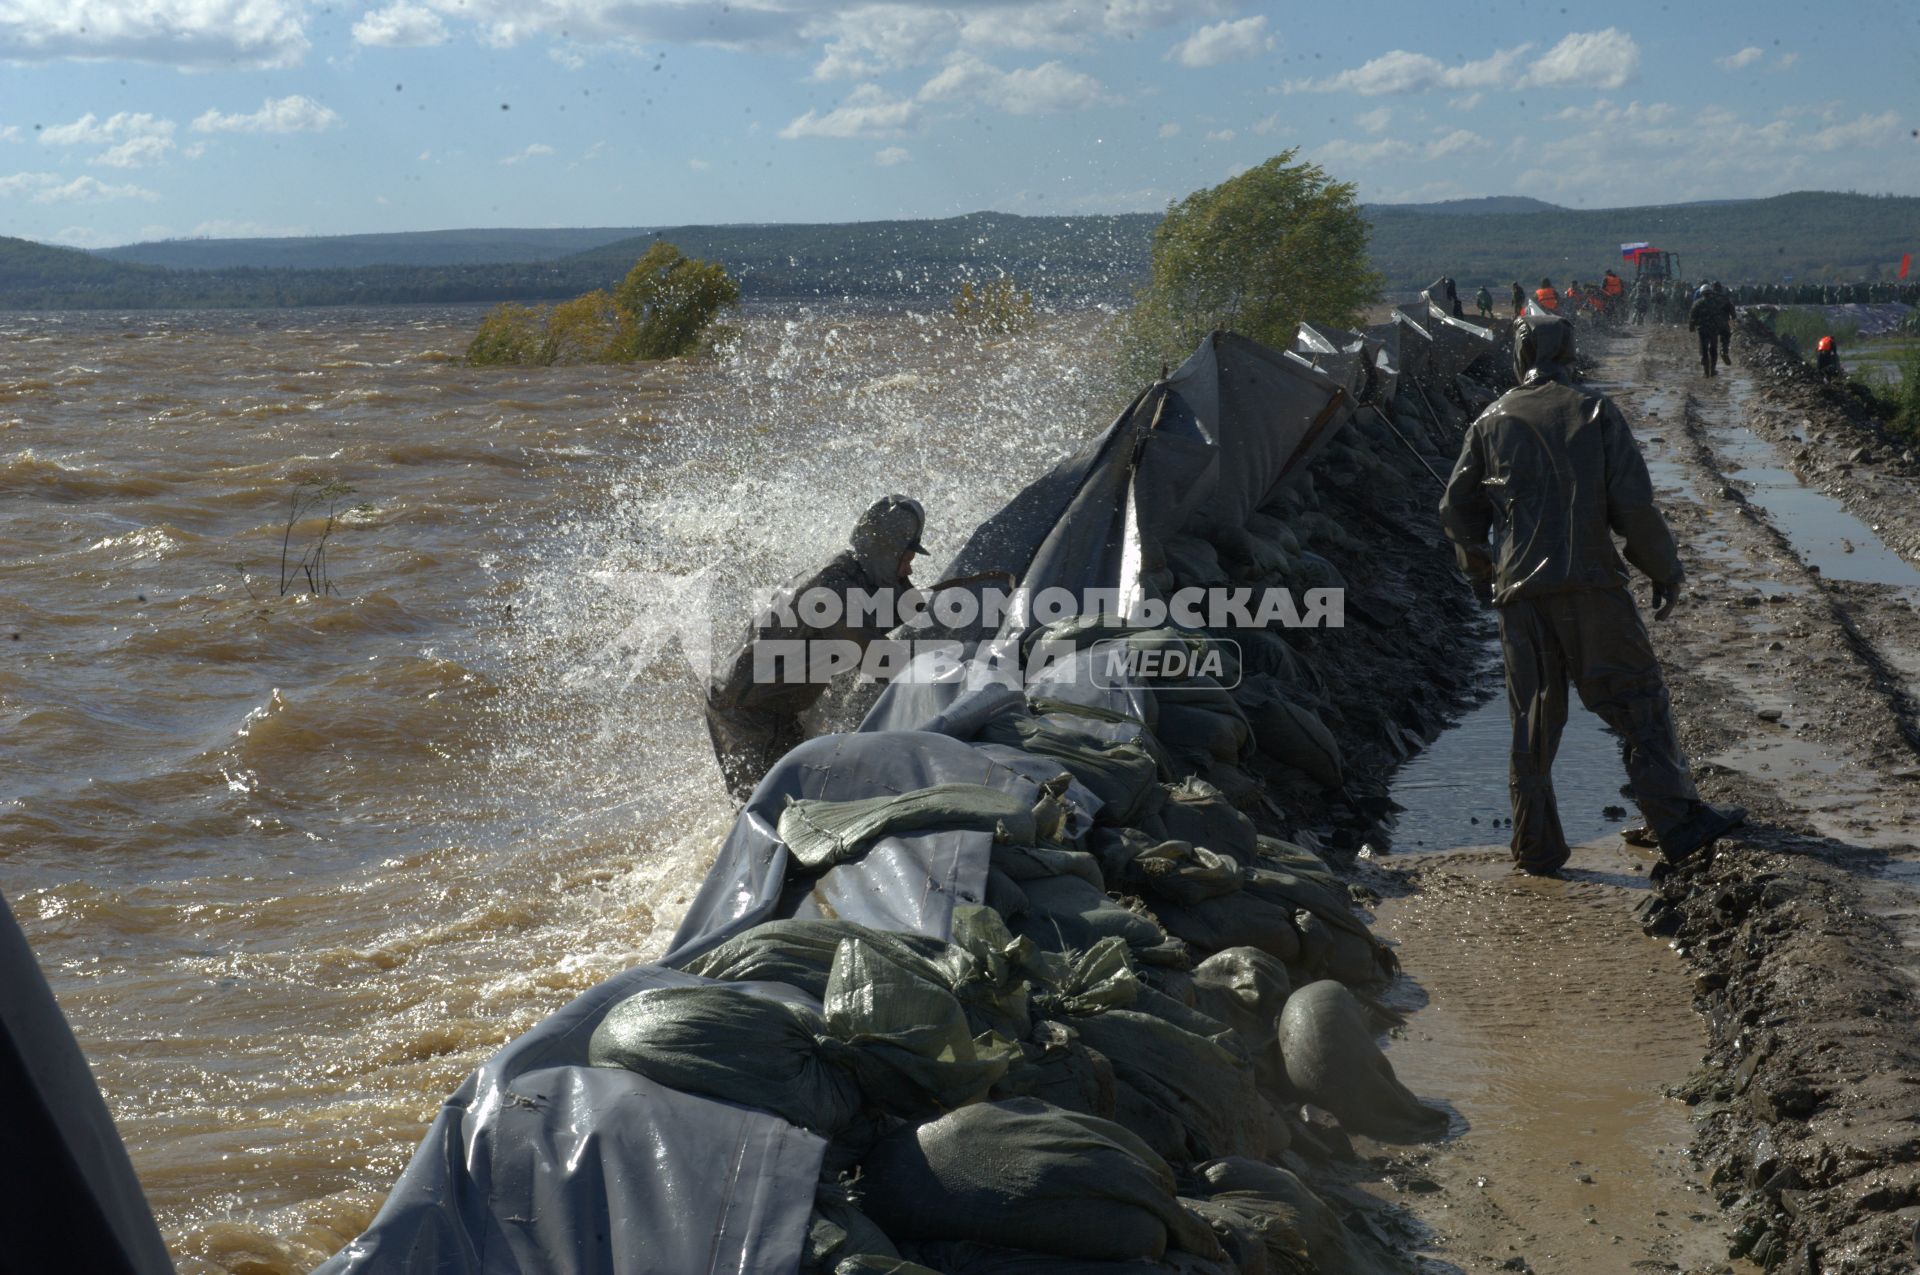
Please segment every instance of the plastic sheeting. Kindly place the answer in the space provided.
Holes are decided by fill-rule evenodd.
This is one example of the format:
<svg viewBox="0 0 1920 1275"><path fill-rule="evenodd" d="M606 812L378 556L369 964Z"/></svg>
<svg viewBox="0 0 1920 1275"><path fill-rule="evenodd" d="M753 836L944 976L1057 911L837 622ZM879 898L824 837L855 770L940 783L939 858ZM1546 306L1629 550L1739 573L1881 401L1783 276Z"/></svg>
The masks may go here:
<svg viewBox="0 0 1920 1275"><path fill-rule="evenodd" d="M0 1125L0 1156L10 1168L7 1190L0 1192L0 1231L6 1247L0 1266L23 1271L84 1271L96 1275L161 1275L174 1269L125 1149L84 1056L7 904L0 898L0 1088L9 1098L9 1112Z"/></svg>

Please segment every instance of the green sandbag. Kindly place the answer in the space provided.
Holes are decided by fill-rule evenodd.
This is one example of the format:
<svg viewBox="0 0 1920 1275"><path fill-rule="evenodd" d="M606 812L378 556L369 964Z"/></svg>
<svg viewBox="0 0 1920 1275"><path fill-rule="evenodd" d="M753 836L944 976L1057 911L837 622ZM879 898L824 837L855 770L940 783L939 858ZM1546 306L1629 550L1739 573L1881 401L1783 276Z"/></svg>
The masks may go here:
<svg viewBox="0 0 1920 1275"><path fill-rule="evenodd" d="M1084 852L1046 847L995 845L992 849L991 862L1016 882L1062 875L1076 875L1103 891L1107 885L1099 863L1094 857Z"/></svg>
<svg viewBox="0 0 1920 1275"><path fill-rule="evenodd" d="M1020 1042L1020 1056L1011 1063L1005 1075L995 1085L989 1096L995 1099L1023 1097L1034 1098L1059 1108L1113 1120L1115 1108L1115 1080L1110 1062L1087 1048L1073 1029L1059 1022L1045 1021L1035 1023L1027 1040Z"/></svg>
<svg viewBox="0 0 1920 1275"><path fill-rule="evenodd" d="M1152 683L1157 710L1156 739L1183 765L1182 770L1198 768L1212 761L1234 764L1245 758L1255 736L1250 721L1230 692L1211 677L1192 677L1176 681L1162 680Z"/></svg>
<svg viewBox="0 0 1920 1275"><path fill-rule="evenodd" d="M847 1189L838 1183L823 1182L817 1185L814 1208L802 1253L798 1275L838 1275L841 1264L856 1256L897 1262L901 1260L897 1249L877 1225L856 1207Z"/></svg>
<svg viewBox="0 0 1920 1275"><path fill-rule="evenodd" d="M1315 712L1287 693L1270 677L1249 677L1238 690L1239 700L1259 751L1277 761L1301 771L1326 788L1338 791L1343 785L1344 777L1340 746Z"/></svg>
<svg viewBox="0 0 1920 1275"><path fill-rule="evenodd" d="M1291 909L1244 889L1233 895L1199 900L1189 904L1156 903L1156 915L1168 932L1199 949L1210 953L1238 947L1254 947L1290 965L1298 961L1301 954L1300 935Z"/></svg>
<svg viewBox="0 0 1920 1275"><path fill-rule="evenodd" d="M1140 829L1096 829L1087 840L1098 859L1098 866L1108 887L1118 891L1148 895L1153 901L1190 902L1237 892L1240 888L1240 865L1236 860L1182 840L1158 840Z"/></svg>
<svg viewBox="0 0 1920 1275"><path fill-rule="evenodd" d="M898 1244L946 1240L1002 1245L1038 1253L1110 1261L1160 1258L1171 1246L1216 1259L1222 1254L1208 1226L1177 1203L1170 1168L1130 1134L1115 1124L1025 1098L975 1104L884 1138L866 1160L863 1177L865 1210Z"/></svg>
<svg viewBox="0 0 1920 1275"><path fill-rule="evenodd" d="M1158 1262L1117 1262L1065 1257L1044 1253L1025 1252L982 1244L948 1241L908 1245L908 1250L926 1266L947 1275L1185 1275L1178 1268Z"/></svg>
<svg viewBox="0 0 1920 1275"><path fill-rule="evenodd" d="M1346 1227L1337 1214L1296 1176L1282 1168L1237 1156L1199 1167L1198 1173L1209 1189L1208 1203L1259 1232L1267 1250L1270 1271L1278 1275L1311 1272L1339 1272L1343 1275L1387 1275L1399 1266L1382 1259L1386 1256Z"/></svg>
<svg viewBox="0 0 1920 1275"><path fill-rule="evenodd" d="M833 1275L947 1275L947 1273L901 1258L890 1258L873 1255L862 1254L847 1258L834 1268Z"/></svg>
<svg viewBox="0 0 1920 1275"><path fill-rule="evenodd" d="M1016 748L1056 763L1103 803L1094 818L1101 824L1130 824L1151 813L1162 799L1157 784L1161 766L1143 737L1119 741L1110 741L1073 725L1073 715L1060 705L1046 701L1055 710L1042 713L1004 713L989 722L977 736L980 741Z"/></svg>
<svg viewBox="0 0 1920 1275"><path fill-rule="evenodd" d="M1030 880L1020 887L1027 899L1027 915L1013 928L1045 951L1059 951L1088 948L1104 938L1119 937L1138 953L1162 946L1168 937L1157 923L1113 901L1106 893L1078 877L1062 876Z"/></svg>
<svg viewBox="0 0 1920 1275"><path fill-rule="evenodd" d="M589 1065L630 1070L669 1087L771 1112L792 1123L830 1136L856 1115L862 1101L847 1046L826 1037L824 1021L810 1010L724 985L648 989L615 1005L592 1034L588 1048Z"/></svg>
<svg viewBox="0 0 1920 1275"><path fill-rule="evenodd" d="M1301 949L1296 957L1281 956L1291 964L1300 963L1310 971L1358 984L1377 982L1392 975L1398 964L1391 948L1377 938L1355 912L1343 886L1322 872L1308 876L1271 866L1264 860L1260 866L1248 869L1243 875L1243 893L1294 912Z"/></svg>
<svg viewBox="0 0 1920 1275"><path fill-rule="evenodd" d="M752 981L782 982L804 991L815 1000L823 999L836 948L844 938L859 936L894 945L924 960L935 960L947 945L923 936L877 931L851 922L834 919L791 919L767 922L734 937L687 963L685 972L733 982Z"/></svg>
<svg viewBox="0 0 1920 1275"><path fill-rule="evenodd" d="M1124 938L1110 937L1081 948L1035 953L1027 968L1035 983L1031 999L1035 1014L1075 1017L1109 1009L1134 1006L1143 989Z"/></svg>
<svg viewBox="0 0 1920 1275"><path fill-rule="evenodd" d="M1074 1026L1087 1046L1110 1060L1117 1081L1129 1084L1174 1117L1186 1132L1188 1153L1180 1158L1185 1161L1235 1154L1259 1155L1265 1152L1263 1132L1248 1117L1258 1103L1252 1070L1243 1056L1214 1039L1198 1036L1158 1016L1134 1010L1113 1010L1075 1021Z"/></svg>
<svg viewBox="0 0 1920 1275"><path fill-rule="evenodd" d="M934 829L991 831L998 841L1029 845L1057 833L1058 827L1044 830L1037 825L1034 807L998 789L976 784L942 784L898 795L836 802L816 799L791 799L779 816L778 834L796 862L807 869L817 871L860 857L880 837Z"/></svg>
<svg viewBox="0 0 1920 1275"><path fill-rule="evenodd" d="M1258 836L1252 823L1219 788L1199 778L1189 776L1180 783L1166 787L1166 800L1157 813L1157 823L1149 822L1148 831L1163 835L1165 839L1182 840L1231 857L1244 866L1255 862L1258 851Z"/></svg>
<svg viewBox="0 0 1920 1275"><path fill-rule="evenodd" d="M832 1036L851 1045L854 1074L866 1099L889 1113L910 1118L928 1116L976 1101L1005 1073L1014 1048L1006 1042L976 1044L963 1008L934 970L916 970L865 938L851 937L838 946L823 1001L825 1023Z"/></svg>
<svg viewBox="0 0 1920 1275"><path fill-rule="evenodd" d="M1273 955L1253 947L1236 947L1216 952L1194 968L1192 975L1200 1011L1226 1024L1253 1063L1260 1088L1270 1093L1285 1093L1285 1074L1278 1047L1277 1022L1292 988L1286 966Z"/></svg>

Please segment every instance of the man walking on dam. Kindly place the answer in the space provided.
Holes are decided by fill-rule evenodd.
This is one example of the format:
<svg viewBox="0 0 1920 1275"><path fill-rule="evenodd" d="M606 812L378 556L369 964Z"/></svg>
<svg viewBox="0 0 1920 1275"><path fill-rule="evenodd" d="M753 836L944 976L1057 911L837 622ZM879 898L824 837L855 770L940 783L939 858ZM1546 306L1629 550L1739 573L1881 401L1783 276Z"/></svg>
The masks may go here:
<svg viewBox="0 0 1920 1275"><path fill-rule="evenodd" d="M709 684L705 713L716 756L730 792L743 803L777 760L805 738L799 716L820 699L831 680L817 676L794 680L770 676L765 661L756 661L756 647L768 642L852 642L862 651L888 633L892 624L874 624L871 613L854 607L856 592L867 597L909 589L913 557L926 551L920 539L926 520L920 503L898 495L885 497L868 508L851 531L849 546L812 574L789 583L779 602L751 626L745 640ZM822 602L829 593L839 602L835 619L819 626L788 624L785 612L805 613L798 603L805 596Z"/></svg>
<svg viewBox="0 0 1920 1275"><path fill-rule="evenodd" d="M1605 395L1573 384L1573 328L1557 316L1529 315L1514 324L1514 363L1519 382L1470 425L1441 505L1441 522L1461 568L1498 613L1512 726L1509 785L1513 816L1512 854L1518 869L1549 876L1566 863L1570 854L1557 813L1550 772L1566 718L1569 679L1585 704L1625 741L1632 791L1668 862L1680 862L1742 821L1744 811L1714 809L1699 798L1676 737L1665 682L1629 588L1629 562L1652 580L1655 617L1664 621L1679 598L1683 573L1672 534L1656 506L1647 468L1621 412ZM1612 533L1625 539L1624 561Z"/></svg>

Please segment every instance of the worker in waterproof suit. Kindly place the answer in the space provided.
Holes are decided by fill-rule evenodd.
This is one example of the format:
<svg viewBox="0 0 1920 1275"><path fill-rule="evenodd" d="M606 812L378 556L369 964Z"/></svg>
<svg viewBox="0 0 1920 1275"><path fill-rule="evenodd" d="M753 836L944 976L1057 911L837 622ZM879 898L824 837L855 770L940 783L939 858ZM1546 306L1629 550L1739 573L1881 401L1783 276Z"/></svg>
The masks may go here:
<svg viewBox="0 0 1920 1275"><path fill-rule="evenodd" d="M799 716L824 695L829 679L779 680L757 674L755 652L758 643L777 640L852 641L862 650L888 633L888 626L873 624L871 612L853 618L847 604L856 590L869 594L909 588L913 557L923 553L924 510L918 502L898 495L885 497L868 508L851 531L849 546L816 571L789 583L777 604L753 622L741 647L718 669L708 688L705 719L729 791L743 803L774 763L805 738ZM841 600L836 622L818 627L786 625L784 612L799 616L795 601L815 590L831 592Z"/></svg>
<svg viewBox="0 0 1920 1275"><path fill-rule="evenodd" d="M1520 382L1470 425L1441 505L1441 521L1462 569L1498 612L1512 725L1510 789L1513 817L1512 854L1518 869L1537 875L1553 875L1570 858L1552 788L1551 769L1567 714L1567 683L1571 679L1583 703L1625 740L1631 789L1668 862L1680 862L1740 822L1745 812L1712 808L1698 797L1676 737L1662 674L1629 588L1628 562L1652 579L1655 617L1665 620L1679 597L1683 575L1673 537L1654 503L1649 473L1621 413L1605 395L1572 384L1573 330L1563 319L1535 314L1514 323L1515 373ZM1625 540L1625 561L1611 536L1617 531ZM1497 557L1487 539L1497 529Z"/></svg>

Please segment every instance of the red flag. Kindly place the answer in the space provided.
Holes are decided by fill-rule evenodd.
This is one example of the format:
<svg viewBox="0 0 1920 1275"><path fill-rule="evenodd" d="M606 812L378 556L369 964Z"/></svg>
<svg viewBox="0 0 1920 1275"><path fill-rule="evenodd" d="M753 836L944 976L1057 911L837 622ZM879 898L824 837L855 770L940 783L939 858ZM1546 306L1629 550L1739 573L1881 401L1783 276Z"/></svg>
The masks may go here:
<svg viewBox="0 0 1920 1275"><path fill-rule="evenodd" d="M1911 253L1903 254L1900 266L1898 278L1907 279L1911 263Z"/></svg>

